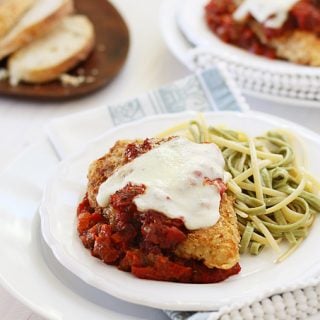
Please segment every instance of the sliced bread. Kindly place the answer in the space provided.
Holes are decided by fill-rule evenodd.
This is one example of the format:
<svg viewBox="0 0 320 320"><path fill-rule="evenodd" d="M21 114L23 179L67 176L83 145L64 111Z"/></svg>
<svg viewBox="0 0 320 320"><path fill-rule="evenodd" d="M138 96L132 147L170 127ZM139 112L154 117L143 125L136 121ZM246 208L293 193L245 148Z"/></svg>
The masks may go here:
<svg viewBox="0 0 320 320"><path fill-rule="evenodd" d="M73 0L38 0L35 4L21 19L10 32L5 35L0 41L0 60L10 54L29 43L38 37L46 33L57 24L60 19L73 11ZM24 1L26 0L19 0Z"/></svg>
<svg viewBox="0 0 320 320"><path fill-rule="evenodd" d="M63 73L75 66L81 61L87 58L94 45L94 27L87 17L80 15L64 17L49 33L31 43L25 47L19 50L11 56L8 61L8 66L10 77L10 83L15 86L21 81L33 83L41 83L50 81L56 79Z"/></svg>
<svg viewBox="0 0 320 320"><path fill-rule="evenodd" d="M36 0L0 0L0 38L4 36L19 20L25 12L31 8L31 6L35 4Z"/></svg>

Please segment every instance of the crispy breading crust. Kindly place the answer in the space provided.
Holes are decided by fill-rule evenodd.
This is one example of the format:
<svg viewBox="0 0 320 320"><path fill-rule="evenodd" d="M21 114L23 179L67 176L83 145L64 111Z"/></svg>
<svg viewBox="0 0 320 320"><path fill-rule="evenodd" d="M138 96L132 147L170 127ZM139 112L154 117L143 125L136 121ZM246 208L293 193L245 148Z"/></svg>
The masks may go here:
<svg viewBox="0 0 320 320"><path fill-rule="evenodd" d="M175 252L177 256L188 259L202 260L205 265L210 268L216 267L222 269L229 269L235 265L239 260L239 248L240 236L237 227L236 216L233 209L233 199L224 194L220 206L220 218L214 226L189 232L186 240L178 246ZM126 148L129 143L142 143L142 141L130 141L120 140L114 145L107 154L95 161L90 166L88 176L88 196L89 202L92 207L99 207L96 201L96 197L99 187L116 169L125 164L125 152ZM151 139L151 145L158 145L168 140ZM103 210L112 215L112 210L108 208Z"/></svg>
<svg viewBox="0 0 320 320"><path fill-rule="evenodd" d="M294 63L307 65L314 66L320 66L320 38L316 35L310 32L298 30L288 32L284 35L270 39L266 39L263 31L263 27L258 22L252 21L250 24L251 29L252 29L262 43L270 47L275 49L277 57L287 60Z"/></svg>
<svg viewBox="0 0 320 320"><path fill-rule="evenodd" d="M220 218L214 226L193 231L189 233L187 239L179 245L175 252L178 256L189 259L203 260L205 265L210 268L216 267L222 269L228 269L235 265L239 260L239 249L240 235L237 228L237 221L233 206L233 199L224 194L221 201L220 208Z"/></svg>
<svg viewBox="0 0 320 320"><path fill-rule="evenodd" d="M313 66L320 66L320 38L313 34L309 32L296 30L289 34L272 40L270 45L276 49L277 56L285 59L295 63L308 65Z"/></svg>
<svg viewBox="0 0 320 320"><path fill-rule="evenodd" d="M90 206L94 208L98 206L96 200L96 196L98 192L100 186L118 167L122 166L125 162L125 151L127 146L131 141L121 140L116 142L109 152L100 158L91 163L88 174L88 187L87 189Z"/></svg>

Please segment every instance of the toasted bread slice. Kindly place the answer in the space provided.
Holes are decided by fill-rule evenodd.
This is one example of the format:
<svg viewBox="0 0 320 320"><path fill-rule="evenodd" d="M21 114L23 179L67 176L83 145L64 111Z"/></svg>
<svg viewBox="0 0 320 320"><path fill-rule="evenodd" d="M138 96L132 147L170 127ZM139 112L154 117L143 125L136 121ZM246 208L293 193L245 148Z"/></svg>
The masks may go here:
<svg viewBox="0 0 320 320"><path fill-rule="evenodd" d="M182 258L200 260L209 268L230 269L239 262L239 247L240 237L237 225L236 215L233 208L233 199L224 194L220 206L220 218L216 224L211 227L190 231L184 241L177 246L175 254ZM100 186L108 177L112 175L115 170L126 163L125 155L125 151L129 143L142 144L142 141L133 141L121 140L116 143L107 154L95 161L90 166L88 176L88 199L91 207L95 208L99 207L96 201L96 196ZM149 140L154 147L168 140L154 139ZM108 215L111 221L113 213L111 206L103 209Z"/></svg>
<svg viewBox="0 0 320 320"><path fill-rule="evenodd" d="M60 74L70 69L86 58L91 51L94 45L94 27L87 17L80 15L64 17L49 33L31 43L25 47L19 50L10 57L8 62L8 66L10 77L10 84L15 85L22 81L33 83L41 83L50 81L58 78Z"/></svg>
<svg viewBox="0 0 320 320"><path fill-rule="evenodd" d="M19 20L25 12L31 8L36 2L36 0L3 0L1 1L0 2L0 38L4 36Z"/></svg>
<svg viewBox="0 0 320 320"><path fill-rule="evenodd" d="M37 0L36 4L32 7L6 35L0 40L0 60L10 54L29 43L38 37L46 33L59 22L61 18L69 14L73 11L73 0ZM25 0L21 0L19 1L24 2Z"/></svg>

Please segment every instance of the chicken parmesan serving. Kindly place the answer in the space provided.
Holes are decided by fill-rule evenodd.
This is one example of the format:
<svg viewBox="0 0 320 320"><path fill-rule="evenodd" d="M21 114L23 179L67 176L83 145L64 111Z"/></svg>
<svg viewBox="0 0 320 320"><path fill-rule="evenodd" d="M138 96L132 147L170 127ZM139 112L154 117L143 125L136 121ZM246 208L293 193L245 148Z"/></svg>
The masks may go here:
<svg viewBox="0 0 320 320"><path fill-rule="evenodd" d="M178 136L127 141L123 140L116 142L109 152L91 164L89 168L87 191L84 198L78 207L78 232L83 245L90 250L92 255L108 264L116 266L121 270L130 272L137 277L145 279L190 283L213 283L221 281L240 272L239 259L239 250L240 236L237 225L237 221L233 206L233 197L226 194L228 174L224 171L225 163L221 151L214 143L196 143Z"/></svg>
<svg viewBox="0 0 320 320"><path fill-rule="evenodd" d="M320 66L320 1L316 0L218 0L212 0L205 6L205 19L210 29L223 41L244 49L250 52L270 58L274 58L286 60L294 63L315 66Z"/></svg>

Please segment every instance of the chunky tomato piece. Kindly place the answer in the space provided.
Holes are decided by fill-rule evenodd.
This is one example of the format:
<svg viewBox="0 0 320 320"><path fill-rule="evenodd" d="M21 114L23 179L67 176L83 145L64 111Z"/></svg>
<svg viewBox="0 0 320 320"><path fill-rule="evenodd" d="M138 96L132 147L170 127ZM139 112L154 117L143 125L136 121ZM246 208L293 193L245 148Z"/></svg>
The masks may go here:
<svg viewBox="0 0 320 320"><path fill-rule="evenodd" d="M94 209L92 208L91 208L88 198L87 194L86 194L82 201L78 206L77 211L77 215L78 215L83 212L94 213Z"/></svg>
<svg viewBox="0 0 320 320"><path fill-rule="evenodd" d="M84 234L82 233L90 228L90 220L91 214L88 212L83 212L78 215L78 224L77 229L79 233L80 234Z"/></svg>
<svg viewBox="0 0 320 320"><path fill-rule="evenodd" d="M105 219L101 214L95 213L92 214L88 212L83 212L78 215L78 230L79 234L81 234L86 231L93 226L100 222L105 221Z"/></svg>
<svg viewBox="0 0 320 320"><path fill-rule="evenodd" d="M132 212L136 211L136 208L133 202L134 197L138 195L143 194L145 190L145 186L141 185L142 186L133 185L129 182L124 188L118 191L110 197L110 204L112 207L120 212Z"/></svg>
<svg viewBox="0 0 320 320"><path fill-rule="evenodd" d="M158 245L161 249L168 249L176 247L179 243L186 239L186 234L187 232L181 219L170 219L160 213L153 211L149 211L143 214L142 217L141 235L146 243L150 243L154 245Z"/></svg>
<svg viewBox="0 0 320 320"><path fill-rule="evenodd" d="M132 266L131 271L136 277L144 279L159 280L165 281L184 282L189 282L192 277L192 268L172 262L168 258L164 256L156 256L153 265L149 265L145 267Z"/></svg>
<svg viewBox="0 0 320 320"><path fill-rule="evenodd" d="M99 230L99 226L100 225L96 224L85 232L82 233L82 235L80 235L80 237L83 243L86 248L93 249L96 237L98 236Z"/></svg>
<svg viewBox="0 0 320 320"><path fill-rule="evenodd" d="M106 263L112 264L113 263L119 258L119 252L114 246L111 239L112 231L110 226L106 224L103 224L100 229L100 231L98 235L95 239L95 241L93 249L92 254L97 257L104 261Z"/></svg>
<svg viewBox="0 0 320 320"><path fill-rule="evenodd" d="M170 227L161 225L153 224L143 225L141 229L143 237L145 241L158 246L163 249L168 249L176 247L176 245L186 239L186 235L176 227Z"/></svg>
<svg viewBox="0 0 320 320"><path fill-rule="evenodd" d="M128 249L132 246L137 235L137 231L134 227L133 225L127 224L121 231L115 232L113 233L111 237L114 244L116 244L120 251L125 251Z"/></svg>
<svg viewBox="0 0 320 320"><path fill-rule="evenodd" d="M131 249L133 250L128 250L123 258L120 262L118 267L121 270L130 272L132 266L141 267L146 265L146 260L145 262L144 254L138 249Z"/></svg>
<svg viewBox="0 0 320 320"><path fill-rule="evenodd" d="M296 22L297 28L304 30L310 31L316 33L320 33L320 6L319 1L315 1L305 0L304 1L300 1L292 8L291 13L292 17L294 18Z"/></svg>

